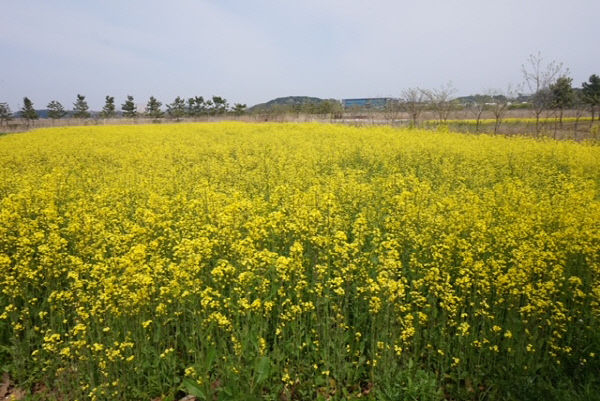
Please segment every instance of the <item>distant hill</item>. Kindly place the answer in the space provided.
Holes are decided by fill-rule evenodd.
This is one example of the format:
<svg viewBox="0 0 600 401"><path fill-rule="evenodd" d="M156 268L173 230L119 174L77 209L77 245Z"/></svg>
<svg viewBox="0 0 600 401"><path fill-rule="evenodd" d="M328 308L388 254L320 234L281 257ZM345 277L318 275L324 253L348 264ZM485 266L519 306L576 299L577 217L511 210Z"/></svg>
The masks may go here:
<svg viewBox="0 0 600 401"><path fill-rule="evenodd" d="M271 100L267 102L258 104L253 106L248 109L249 112L257 112L266 111L282 106L288 107L301 106L308 104L318 104L330 99L323 99L315 97L303 96L289 96L287 97L282 97Z"/></svg>

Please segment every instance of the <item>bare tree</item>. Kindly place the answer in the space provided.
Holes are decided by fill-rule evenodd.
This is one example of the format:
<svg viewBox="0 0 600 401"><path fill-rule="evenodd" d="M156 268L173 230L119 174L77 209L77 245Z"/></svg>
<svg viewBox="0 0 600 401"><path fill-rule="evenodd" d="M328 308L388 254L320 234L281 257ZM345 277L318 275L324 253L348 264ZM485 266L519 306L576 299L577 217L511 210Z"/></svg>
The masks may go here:
<svg viewBox="0 0 600 401"><path fill-rule="evenodd" d="M384 115L387 120L393 125L394 121L398 119L400 114L402 110L401 105L401 100L393 98L387 98L384 108Z"/></svg>
<svg viewBox="0 0 600 401"><path fill-rule="evenodd" d="M573 107L575 114L575 120L573 128L574 139L577 139L578 134L577 134L579 123L581 118L584 114L586 110L587 106L584 95L581 91L575 91L574 94Z"/></svg>
<svg viewBox="0 0 600 401"><path fill-rule="evenodd" d="M452 97L456 90L450 81L448 84L444 85L439 88L431 90L420 90L425 98L430 104L433 109L438 115L440 123L445 123L451 110L453 109L454 105Z"/></svg>
<svg viewBox="0 0 600 401"><path fill-rule="evenodd" d="M418 119L424 108L424 99L423 90L416 88L408 88L402 91L401 96L402 104L404 111L408 113L411 119L411 123L412 127L416 127L418 123Z"/></svg>
<svg viewBox="0 0 600 401"><path fill-rule="evenodd" d="M479 131L481 120L483 113L489 106L488 104L491 103L490 96L483 94L485 95L477 95L473 96L473 100L467 105L467 109L469 113L475 117L476 121L476 132L480 132Z"/></svg>
<svg viewBox="0 0 600 401"><path fill-rule="evenodd" d="M545 64L540 52L535 55L530 55L525 64L522 65L522 72L525 85L533 96L532 101L535 113L536 121L536 134L540 133L540 125L539 123L541 114L551 106L552 98L549 87L554 83L558 76L568 74L568 69L565 69L562 62L551 61Z"/></svg>
<svg viewBox="0 0 600 401"><path fill-rule="evenodd" d="M487 92L488 96L490 99L490 104L489 102L490 109L495 119L494 134L497 134L499 130L501 124L510 104L511 98L514 98L515 94L510 85L509 85L506 91L496 90L498 89L492 89Z"/></svg>

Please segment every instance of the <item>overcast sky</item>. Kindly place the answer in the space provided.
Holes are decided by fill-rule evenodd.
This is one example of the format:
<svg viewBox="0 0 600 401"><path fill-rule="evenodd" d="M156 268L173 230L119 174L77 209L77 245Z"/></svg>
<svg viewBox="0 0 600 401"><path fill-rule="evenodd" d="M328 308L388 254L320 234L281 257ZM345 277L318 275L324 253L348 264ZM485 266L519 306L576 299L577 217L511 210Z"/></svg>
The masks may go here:
<svg viewBox="0 0 600 401"><path fill-rule="evenodd" d="M92 109L101 109L105 95L113 95L120 106L127 94L133 95L139 104L144 104L152 94L164 103L172 101L175 96L225 96L230 103L239 102L250 105L283 96L300 95L335 98L398 96L403 88L418 86L435 89L451 80L461 96L522 82L521 66L530 54L540 52L545 59L561 61L569 68L576 87L594 73L600 75L599 24L600 0L419 0L408 1L348 0L171 0L96 0L3 0L0 14L0 102L8 102L14 112L21 108L23 96L29 96L37 108L44 108L50 100L57 100L70 110L78 92L85 95Z"/></svg>

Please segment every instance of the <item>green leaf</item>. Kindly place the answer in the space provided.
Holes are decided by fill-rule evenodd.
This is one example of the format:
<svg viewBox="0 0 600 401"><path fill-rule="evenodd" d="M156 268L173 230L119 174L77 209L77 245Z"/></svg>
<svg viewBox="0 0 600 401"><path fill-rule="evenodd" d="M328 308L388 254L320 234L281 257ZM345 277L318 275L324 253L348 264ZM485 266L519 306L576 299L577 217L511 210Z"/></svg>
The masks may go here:
<svg viewBox="0 0 600 401"><path fill-rule="evenodd" d="M207 398L206 394L204 390L196 381L189 378L184 378L183 381L183 385L188 393L202 400L206 400Z"/></svg>
<svg viewBox="0 0 600 401"><path fill-rule="evenodd" d="M212 347L208 350L205 361L205 366L207 370L210 370L216 357L216 349L213 347Z"/></svg>
<svg viewBox="0 0 600 401"><path fill-rule="evenodd" d="M271 366L271 360L266 356L262 356L258 361L256 365L256 383L257 385L263 382L270 376Z"/></svg>

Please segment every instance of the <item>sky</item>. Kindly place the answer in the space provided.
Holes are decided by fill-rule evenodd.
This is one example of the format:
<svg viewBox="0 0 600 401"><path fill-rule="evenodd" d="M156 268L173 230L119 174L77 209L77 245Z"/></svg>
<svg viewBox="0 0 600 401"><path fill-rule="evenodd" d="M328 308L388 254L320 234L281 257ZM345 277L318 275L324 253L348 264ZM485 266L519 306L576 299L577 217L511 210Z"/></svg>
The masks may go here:
<svg viewBox="0 0 600 401"><path fill-rule="evenodd" d="M596 0L415 0L411 1L357 0L139 0L3 0L0 15L0 102L8 102L13 111L20 110L24 96L28 96L39 110L55 99L71 110L77 94L85 95L92 110L101 110L106 95L114 96L119 106L130 93L141 106L153 95L164 103L170 103L177 96L223 96L231 103L257 104L277 97L297 95L340 99L344 98L398 96L408 87L438 88L451 82L458 96L517 86L523 82L521 68L531 54L539 54L547 61L563 62L577 87L592 74L600 74L600 54L598 50L600 1Z"/></svg>

